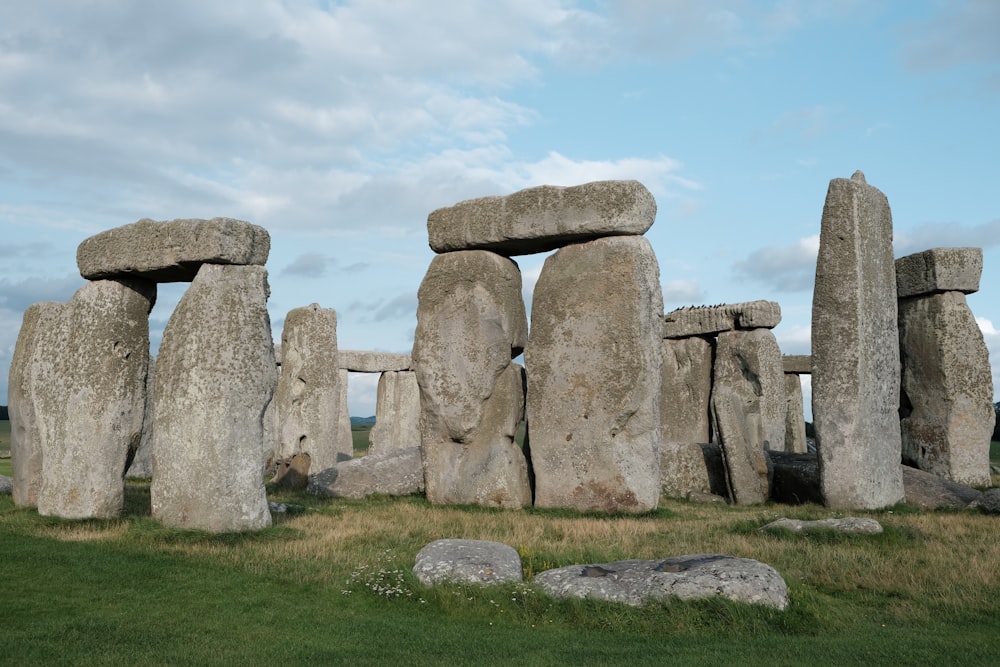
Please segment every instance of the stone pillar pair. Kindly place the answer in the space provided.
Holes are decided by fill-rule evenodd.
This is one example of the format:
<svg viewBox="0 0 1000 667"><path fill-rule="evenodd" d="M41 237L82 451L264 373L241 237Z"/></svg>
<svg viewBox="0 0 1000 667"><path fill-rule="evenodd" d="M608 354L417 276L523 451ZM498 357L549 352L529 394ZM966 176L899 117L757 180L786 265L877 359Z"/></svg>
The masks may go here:
<svg viewBox="0 0 1000 667"><path fill-rule="evenodd" d="M275 370L266 304L268 290L264 265L269 251L269 237L264 229L236 220L217 218L212 220L140 221L87 238L78 248L77 261L82 276L90 281L66 304L37 304L26 311L11 370L12 457L15 470L15 499L20 505L37 505L39 512L67 518L104 518L117 516L122 509L124 472L140 441L144 422L152 425L152 509L154 517L170 525L216 531L253 529L271 524L262 481L263 413L274 392ZM149 352L148 315L155 298L155 282L193 282L166 326L153 384L151 408L146 409Z"/></svg>
<svg viewBox="0 0 1000 667"><path fill-rule="evenodd" d="M643 511L655 507L660 493L657 460L661 298L657 263L644 234L655 218L655 201L642 185L633 181L608 181L567 188L544 186L506 196L472 200L432 212L427 222L431 248L438 252L420 288L413 363L421 393L421 430L427 495L430 501L520 507L533 503L529 474L534 476L534 505L589 510ZM522 298L520 269L508 256L556 250L546 261L534 291L530 339ZM530 461L514 441L517 425L526 409ZM527 371L527 399L523 369L512 361L524 348Z"/></svg>

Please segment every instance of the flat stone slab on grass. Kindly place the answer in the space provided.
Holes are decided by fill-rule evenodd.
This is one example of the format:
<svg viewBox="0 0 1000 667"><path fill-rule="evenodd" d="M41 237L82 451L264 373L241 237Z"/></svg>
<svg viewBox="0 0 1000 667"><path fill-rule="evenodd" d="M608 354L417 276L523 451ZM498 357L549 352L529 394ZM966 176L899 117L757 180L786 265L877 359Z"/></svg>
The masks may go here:
<svg viewBox="0 0 1000 667"><path fill-rule="evenodd" d="M797 533L805 532L828 531L856 534L879 534L883 532L881 524L874 519L861 517L845 517L816 520L805 520L782 518L763 526L760 530L786 530Z"/></svg>
<svg viewBox="0 0 1000 667"><path fill-rule="evenodd" d="M670 312L664 315L663 338L683 338L692 336L713 334L725 331L764 328L771 329L777 326L781 320L780 306L777 302L759 300L750 302L712 306L683 307Z"/></svg>
<svg viewBox="0 0 1000 667"><path fill-rule="evenodd" d="M438 253L476 249L491 250L506 256L544 252L570 244L613 235L641 235L650 228L655 219L656 203L651 193L638 181L629 180L619 181L595 181L567 188L547 185L527 189L505 196L496 196L467 200L450 207L435 210L429 215L427 224L430 248Z"/></svg>
<svg viewBox="0 0 1000 667"><path fill-rule="evenodd" d="M711 555L695 554L656 560L626 560L603 564L573 565L541 572L532 579L548 594L557 597L589 598L623 603L633 606L641 606L649 602L673 597L683 600L703 599L719 596L735 601L766 606L784 611L789 605L787 585L779 573L770 566L755 560L716 554Z"/></svg>
<svg viewBox="0 0 1000 667"><path fill-rule="evenodd" d="M1 475L0 476L0 494L13 494L13 478Z"/></svg>
<svg viewBox="0 0 1000 667"><path fill-rule="evenodd" d="M442 539L428 544L418 552L413 569L415 575L426 587L441 583L465 583L494 584L523 581L521 558L515 549L502 543L487 541L456 539Z"/></svg>
<svg viewBox="0 0 1000 667"><path fill-rule="evenodd" d="M171 221L155 221L147 219L105 231L85 239L77 248L77 263L82 277L92 280L125 276L141 277L157 282L191 282L202 264L255 265L263 266L268 258L270 247L270 236L264 228L244 221L220 217L211 219L179 219Z"/></svg>
<svg viewBox="0 0 1000 667"><path fill-rule="evenodd" d="M419 446L373 454L342 462L309 476L307 492L316 495L359 499L372 495L408 495L424 491L424 477Z"/></svg>
<svg viewBox="0 0 1000 667"><path fill-rule="evenodd" d="M991 514L1000 514L1000 488L992 488L985 491L975 500L968 506L971 508L976 508L984 513Z"/></svg>

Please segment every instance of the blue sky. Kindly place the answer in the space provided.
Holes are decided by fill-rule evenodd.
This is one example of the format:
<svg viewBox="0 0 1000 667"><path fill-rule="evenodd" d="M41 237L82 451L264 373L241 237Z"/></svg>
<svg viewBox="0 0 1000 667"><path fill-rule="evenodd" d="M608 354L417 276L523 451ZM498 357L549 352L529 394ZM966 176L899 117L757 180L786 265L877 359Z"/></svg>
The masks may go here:
<svg viewBox="0 0 1000 667"><path fill-rule="evenodd" d="M503 0L452 2L173 1L157 3L32 1L0 3L0 394L6 395L7 372L24 308L39 300L68 300L83 283L74 264L77 244L95 233L141 219L231 216L265 226L272 236L270 309L275 340L288 310L314 302L337 310L340 348L410 352L418 286L432 258L426 235L427 213L462 200L544 184L571 185L605 178L640 179L658 199L658 220L647 234L659 259L666 308L769 298L782 304L783 321L775 332L784 353L808 354L813 275L821 214L828 181L861 170L888 198L893 211L896 256L939 246L976 245L985 249L981 292L968 298L991 350L995 386L1000 368L1000 127L1000 3L990 0L765 0L575 2L568 0ZM185 285L162 286L150 323L154 346ZM351 414L373 414L375 377L351 376ZM545 256L520 257L527 301Z"/></svg>

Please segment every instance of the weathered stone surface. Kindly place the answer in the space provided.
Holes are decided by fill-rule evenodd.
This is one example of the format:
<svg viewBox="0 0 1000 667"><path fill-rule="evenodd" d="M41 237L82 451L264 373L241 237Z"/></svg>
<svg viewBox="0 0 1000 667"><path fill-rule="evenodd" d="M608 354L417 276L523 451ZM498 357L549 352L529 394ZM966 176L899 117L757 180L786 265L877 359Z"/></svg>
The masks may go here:
<svg viewBox="0 0 1000 667"><path fill-rule="evenodd" d="M305 307L293 309L287 313L282 334L282 370L277 384L276 407L279 423L279 456L287 459L299 453L309 453L314 470L321 470L353 457L353 448L338 440L340 424L340 396L336 324L337 318L334 310L321 307L315 303Z"/></svg>
<svg viewBox="0 0 1000 667"><path fill-rule="evenodd" d="M564 247L546 259L534 292L531 331L525 359L531 384L527 404L536 506L611 511L644 511L656 507L660 493L659 464L661 329L662 300L657 260L645 237L620 235Z"/></svg>
<svg viewBox="0 0 1000 667"><path fill-rule="evenodd" d="M766 329L754 329L747 331L732 331L720 333L716 341L715 358L713 370L713 393L724 387L734 392L744 405L743 411L751 421L749 435L757 437L758 418L760 441L748 443L763 449L783 451L785 436L786 394L784 376L780 350L772 332Z"/></svg>
<svg viewBox="0 0 1000 667"><path fill-rule="evenodd" d="M683 339L664 339L661 344L662 351L660 403L660 438L662 442L674 442L683 443L708 442L710 438L709 406L712 381L713 351L711 342L703 338L692 337Z"/></svg>
<svg viewBox="0 0 1000 667"><path fill-rule="evenodd" d="M311 465L311 456L307 453L299 453L285 459L280 459L275 462L275 474L270 483L270 487L281 489L306 490L309 480L309 472Z"/></svg>
<svg viewBox="0 0 1000 667"><path fill-rule="evenodd" d="M879 534L883 532L883 526L874 519L862 517L843 517L817 520L806 520L783 518L773 521L760 528L761 531L774 530L786 530L797 533L806 532L829 531L852 534Z"/></svg>
<svg viewBox="0 0 1000 667"><path fill-rule="evenodd" d="M768 460L762 445L762 433L759 414L752 412L754 405L745 403L735 391L724 385L714 387L712 399L713 419L718 431L727 478L729 494L734 503L744 505L762 503L768 499L770 482Z"/></svg>
<svg viewBox="0 0 1000 667"><path fill-rule="evenodd" d="M353 372L378 373L411 370L411 355L407 354L375 351L339 350L338 360L339 368Z"/></svg>
<svg viewBox="0 0 1000 667"><path fill-rule="evenodd" d="M990 485L989 451L995 418L992 381L989 354L982 334L964 294L953 291L899 301L899 336L902 368L900 402L902 457L904 462L959 483L974 486Z"/></svg>
<svg viewBox="0 0 1000 667"><path fill-rule="evenodd" d="M46 422L43 428L43 475L38 497L38 513L66 518L110 518L120 515L124 499L123 478L129 451L137 449L141 435L145 401L145 384L149 355L148 315L155 301L155 284L137 279L92 281L77 291L64 310L59 326L65 327L65 348L55 350L51 384L44 387L36 385L36 416Z"/></svg>
<svg viewBox="0 0 1000 667"><path fill-rule="evenodd" d="M683 338L729 331L761 328L770 329L778 325L781 320L780 305L776 302L760 300L750 302L712 306L703 306L679 308L664 315L663 322L663 338Z"/></svg>
<svg viewBox="0 0 1000 667"><path fill-rule="evenodd" d="M274 394L277 379L269 317L265 306L269 291L264 267L205 264L174 311L164 331L154 378L152 515L161 522L176 527L221 532L261 529L272 523L264 488L264 413Z"/></svg>
<svg viewBox="0 0 1000 667"><path fill-rule="evenodd" d="M521 278L516 263L492 252L477 250L447 253L434 258L418 291L418 308L412 362L420 390L421 417L420 427L427 496L431 503L476 503L508 507L530 505L531 498L526 459L513 439L524 408L522 369L511 361L523 349L527 333L527 321L521 293Z"/></svg>
<svg viewBox="0 0 1000 667"><path fill-rule="evenodd" d="M807 449L802 388L800 379L797 374L785 373L784 378L786 403L785 420L785 426L784 451L796 453L805 453Z"/></svg>
<svg viewBox="0 0 1000 667"><path fill-rule="evenodd" d="M614 235L641 235L654 223L657 205L650 192L639 181L598 181L571 187L543 186L526 189L507 196L488 197L463 201L454 206L433 211L427 219L430 248L439 253L460 250L483 249L506 255L528 254L548 251L568 244Z"/></svg>
<svg viewBox="0 0 1000 667"><path fill-rule="evenodd" d="M338 373L339 390L338 394L339 416L337 436L338 451L349 451L353 457L353 439L351 423L348 404L348 393L349 371L339 368Z"/></svg>
<svg viewBox="0 0 1000 667"><path fill-rule="evenodd" d="M811 366L812 362L811 355L782 355L783 372L786 374L812 374Z"/></svg>
<svg viewBox="0 0 1000 667"><path fill-rule="evenodd" d="M419 446L421 440L419 424L420 416L420 395L415 373L411 371L384 372L380 377L377 390L376 411L376 421L369 434L369 454L377 453Z"/></svg>
<svg viewBox="0 0 1000 667"><path fill-rule="evenodd" d="M978 291L983 265L982 249L975 247L949 247L931 249L909 255L895 260L897 295L899 299L950 291L955 291L967 294Z"/></svg>
<svg viewBox="0 0 1000 667"><path fill-rule="evenodd" d="M680 556L659 560L627 560L597 565L572 565L539 573L532 580L548 594L557 597L590 598L640 606L652 601L674 597L683 600L703 599L719 596L738 602L761 605L783 610L789 606L787 585L779 573L770 566L755 560L715 554L711 555L696 554Z"/></svg>
<svg viewBox="0 0 1000 667"><path fill-rule="evenodd" d="M701 444L670 441L662 441L659 449L661 485L661 497L672 498L687 498L691 492L711 492L711 484L706 461Z"/></svg>
<svg viewBox="0 0 1000 667"><path fill-rule="evenodd" d="M969 507L978 509L982 512L988 514L1000 514L1000 488L991 488L982 493L980 497L970 503Z"/></svg>
<svg viewBox="0 0 1000 667"><path fill-rule="evenodd" d="M521 581L523 577L520 557L515 549L502 543L476 540L452 539L443 539L431 543L422 548L416 556L413 573L425 587L443 583L497 584Z"/></svg>
<svg viewBox="0 0 1000 667"><path fill-rule="evenodd" d="M126 478L133 479L147 479L152 477L152 428L153 382L155 374L155 358L150 356L147 370L145 386L146 387L144 413L139 444L126 468Z"/></svg>
<svg viewBox="0 0 1000 667"><path fill-rule="evenodd" d="M14 486L13 483L13 478L1 475L0 476L0 494L12 494Z"/></svg>
<svg viewBox="0 0 1000 667"><path fill-rule="evenodd" d="M65 303L43 302L31 305L24 313L9 371L8 390L8 404L11 434L10 444L13 486L13 499L16 505L24 507L36 507L42 481L43 463L43 429L53 424L37 412L38 394L58 380L56 363L61 350L65 350L67 330L63 325Z"/></svg>
<svg viewBox="0 0 1000 667"><path fill-rule="evenodd" d="M960 508L965 507L980 497L981 492L961 484L943 478L928 472L905 465L901 467L903 478L906 503L925 509Z"/></svg>
<svg viewBox="0 0 1000 667"><path fill-rule="evenodd" d="M333 467L317 472L309 477L308 492L315 495L360 499L372 495L409 495L424 491L424 477L419 446L369 455L339 463Z"/></svg>
<svg viewBox="0 0 1000 667"><path fill-rule="evenodd" d="M849 179L833 179L830 183L822 218L812 313L812 403L823 493L828 507L879 509L903 500L899 414L899 344L898 340L895 265L892 256L892 218L886 195L867 184L860 170Z"/></svg>
<svg viewBox="0 0 1000 667"><path fill-rule="evenodd" d="M768 455L772 471L771 500L786 504L800 504L809 503L822 504L823 500L820 488L820 481L817 456L815 454L782 452L771 451Z"/></svg>
<svg viewBox="0 0 1000 667"><path fill-rule="evenodd" d="M270 237L265 229L247 222L228 218L182 219L160 222L147 219L102 232L83 241L77 249L77 263L82 277L92 280L120 276L135 276L159 282L190 282L204 263L238 265L265 265L270 249Z"/></svg>

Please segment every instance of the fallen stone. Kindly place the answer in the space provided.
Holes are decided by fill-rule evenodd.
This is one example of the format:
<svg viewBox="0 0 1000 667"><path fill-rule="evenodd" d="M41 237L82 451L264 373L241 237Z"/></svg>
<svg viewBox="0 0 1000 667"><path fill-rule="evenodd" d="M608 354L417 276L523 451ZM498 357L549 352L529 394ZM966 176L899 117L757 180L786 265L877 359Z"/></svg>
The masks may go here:
<svg viewBox="0 0 1000 667"><path fill-rule="evenodd" d="M275 474L270 483L270 488L294 490L306 490L309 480L309 473L311 462L311 458L308 453L298 453L289 458L275 461Z"/></svg>
<svg viewBox="0 0 1000 667"><path fill-rule="evenodd" d="M806 532L829 531L852 534L879 534L883 532L883 526L875 519L860 517L844 517L815 520L806 520L782 518L767 524L760 529L761 531L774 530L786 530L797 533Z"/></svg>
<svg viewBox="0 0 1000 667"><path fill-rule="evenodd" d="M993 390L989 354L984 338L963 293L952 291L899 300L899 341L902 365L899 408L903 462L970 487L990 485L989 452L995 417Z"/></svg>
<svg viewBox="0 0 1000 667"><path fill-rule="evenodd" d="M927 510L946 508L950 509L966 507L982 495L980 491L916 468L904 465L902 469L906 503Z"/></svg>
<svg viewBox="0 0 1000 667"><path fill-rule="evenodd" d="M749 302L711 306L700 306L679 308L664 315L663 322L663 338L681 338L718 333L726 331L762 328L771 329L777 326L781 320L780 305L776 302L760 300Z"/></svg>
<svg viewBox="0 0 1000 667"><path fill-rule="evenodd" d="M776 502L793 505L808 503L822 504L823 500L820 487L820 481L817 455L808 453L775 452L771 451L768 455L772 471L772 478L770 499Z"/></svg>
<svg viewBox="0 0 1000 667"><path fill-rule="evenodd" d="M153 476L150 493L153 517L169 526L215 532L231 532L264 528L271 524L263 477L265 461L264 413L275 392L277 379L269 317L266 307L268 293L267 272L263 267L204 264L166 324L156 363L153 414Z"/></svg>
<svg viewBox="0 0 1000 667"><path fill-rule="evenodd" d="M377 373L400 371L406 371L411 369L411 355L407 354L374 351L340 350L338 358L339 368L352 372Z"/></svg>
<svg viewBox="0 0 1000 667"><path fill-rule="evenodd" d="M510 546L497 542L457 539L441 539L424 546L416 555L413 573L424 586L447 583L497 584L522 581L523 577L520 557L517 551Z"/></svg>
<svg viewBox="0 0 1000 667"><path fill-rule="evenodd" d="M309 476L307 492L315 495L359 499L372 495L386 495L399 496L419 493L424 491L424 477L419 446L376 454L371 454L355 459L338 463L334 467L319 471Z"/></svg>
<svg viewBox="0 0 1000 667"><path fill-rule="evenodd" d="M102 232L84 240L77 249L77 263L82 277L92 280L122 276L140 277L157 282L191 282L202 264L257 265L263 266L268 258L270 247L269 233L263 228L243 221L227 218L183 219L159 222L147 219Z"/></svg>
<svg viewBox="0 0 1000 667"><path fill-rule="evenodd" d="M860 170L849 179L834 179L830 182L822 217L812 312L812 402L824 504L838 508L879 509L903 500L899 411L899 382L900 368L895 266L892 254L892 219L888 201L883 193L867 184Z"/></svg>
<svg viewBox="0 0 1000 667"><path fill-rule="evenodd" d="M1000 514L1000 488L991 488L982 493L980 497L970 503L969 507L977 509L986 514Z"/></svg>
<svg viewBox="0 0 1000 667"><path fill-rule="evenodd" d="M711 504L726 504L727 500L725 497L714 493L699 491L691 491L686 495L686 500L693 502Z"/></svg>
<svg viewBox="0 0 1000 667"><path fill-rule="evenodd" d="M687 555L658 560L627 560L595 565L572 565L538 573L532 581L553 597L588 598L641 606L653 601L674 598L689 600L720 597L739 602L762 605L780 610L788 609L789 601L787 585L779 573L770 566L755 560L721 555Z"/></svg>
<svg viewBox="0 0 1000 667"><path fill-rule="evenodd" d="M617 236L564 247L546 259L534 291L530 335L524 358L531 384L527 404L532 462L535 478L535 506L597 511L645 511L656 507L661 492L659 470L661 327L662 300L657 260L648 241L642 236Z"/></svg>
<svg viewBox="0 0 1000 667"><path fill-rule="evenodd" d="M428 236L431 249L438 253L460 250L490 250L506 256L544 252L570 244L615 235L641 235L652 226L656 213L656 203L650 192L639 181L599 181L571 187L543 186L526 189L506 196L488 197L463 201L451 207L435 210L428 217Z"/></svg>
<svg viewBox="0 0 1000 667"><path fill-rule="evenodd" d="M0 475L0 494L12 494L14 486L13 485L13 479L10 477Z"/></svg>
<svg viewBox="0 0 1000 667"><path fill-rule="evenodd" d="M978 291L983 265L982 249L977 247L949 247L931 249L905 256L895 260L897 295L899 299L950 291L955 291L969 294Z"/></svg>

